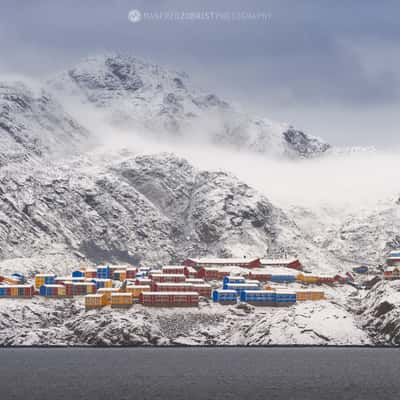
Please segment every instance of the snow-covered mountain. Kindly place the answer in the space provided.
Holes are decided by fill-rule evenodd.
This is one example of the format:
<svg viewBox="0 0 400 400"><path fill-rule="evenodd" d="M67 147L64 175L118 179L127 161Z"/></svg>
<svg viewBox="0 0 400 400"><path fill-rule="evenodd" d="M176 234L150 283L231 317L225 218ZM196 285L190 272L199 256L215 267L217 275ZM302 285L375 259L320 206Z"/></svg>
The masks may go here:
<svg viewBox="0 0 400 400"><path fill-rule="evenodd" d="M77 99L83 104L94 106L105 118L110 125L138 131L143 135L151 135L168 141L175 140L197 143L205 142L277 156L308 157L320 155L331 147L319 139L309 136L285 123L276 123L264 118L258 118L238 110L226 101L219 98L216 94L196 89L187 74L166 69L130 56L114 54L107 54L87 58L77 65L49 80L49 85L59 96Z"/></svg>
<svg viewBox="0 0 400 400"><path fill-rule="evenodd" d="M369 207L363 207L358 210L340 211L331 209L319 210L310 210L297 207L287 211L291 219L295 220L299 227L313 238L314 243L332 253L339 259L356 264L363 264L375 266L383 264L388 253L393 250L400 248L400 203L394 197Z"/></svg>
<svg viewBox="0 0 400 400"><path fill-rule="evenodd" d="M0 168L10 162L33 161L42 158L49 158L81 152L89 138L89 132L67 113L57 100L39 86L19 81L9 81L1 82L0 78Z"/></svg>
<svg viewBox="0 0 400 400"><path fill-rule="evenodd" d="M83 152L96 149L97 133L84 128L89 117L66 112L69 97L94 107L107 117L109 126L138 124L144 133L162 131L167 139L173 136L190 136L193 126L199 124L202 131L204 121L214 121L210 115L218 116L218 125L204 126L205 137L224 146L244 147L269 154L289 155L299 158L323 153L330 147L284 124L274 124L247 116L216 96L197 90L186 74L174 72L129 56L105 55L89 58L77 66L51 79L46 87L52 91L51 95L39 85L22 82L4 82L1 86L1 154L2 166L0 178L0 257L14 269L16 258L22 270L32 272L30 259L36 266L38 253L45 260L60 257L77 260L160 263L182 259L190 254L240 255L256 253L262 255L268 250L283 250L300 255L311 268L316 265L322 270L336 270L339 264L330 255L308 240L307 235L277 205L273 205L262 195L228 173L196 170L189 162L170 155L131 156L112 155L112 159Z"/></svg>
<svg viewBox="0 0 400 400"><path fill-rule="evenodd" d="M339 256L350 259L364 261L373 265L383 264L386 255L391 251L400 247L400 205L394 201L382 204L371 210L364 211L358 215L350 215L346 217L343 223L331 238L327 237L327 248Z"/></svg>
<svg viewBox="0 0 400 400"><path fill-rule="evenodd" d="M116 127L128 132L132 130L144 138L150 136L169 142L177 142L217 144L227 148L245 149L268 155L297 157L312 157L326 152L330 146L293 128L287 124L274 123L264 118L257 118L237 110L214 94L201 91L195 88L185 73L174 72L129 56L113 55L103 55L86 59L75 67L52 78L45 85L25 79L19 80L0 80L0 167L12 162L33 161L42 158L62 158L91 149L100 144L98 134L92 123L90 110L95 110L101 114L101 124L105 123L109 130ZM74 107L68 107L72 101Z"/></svg>
<svg viewBox="0 0 400 400"><path fill-rule="evenodd" d="M2 265L4 269L32 273L36 270L37 255L41 254L45 258L61 249L70 256L76 254L76 264L80 259L96 263L107 262L155 265L178 262L192 254L201 255L240 256L264 255L267 250L278 251L283 250L290 254L298 254L310 270L317 267L319 271L332 272L340 270L341 264L327 252L312 243L296 224L280 209L269 202L267 198L226 172L198 171L188 161L169 154L126 156L114 160L94 158L76 159L69 162L42 164L36 168L26 168L0 176L0 258L6 261ZM60 273L65 273L72 267L70 262L63 265L55 265L45 268ZM30 267L27 259L33 259Z"/></svg>
<svg viewBox="0 0 400 400"><path fill-rule="evenodd" d="M258 191L228 172L194 166L190 156L183 158L171 153L138 153L135 148L113 150L103 146L95 129L98 123L144 138L148 135L165 142L197 145L203 143L260 153L266 157L290 158L310 164L309 158L334 152L329 145L289 126L246 114L214 94L197 89L186 74L172 71L131 57L112 54L88 58L78 65L51 78L42 86L24 82L0 82L0 275L19 271L29 276L39 272L69 273L81 263L93 264L105 262L155 266L178 262L189 256L262 256L268 251L298 255L308 270L321 273L345 272L359 262L380 263L386 251L399 246L400 206L395 200L361 212L285 207L270 199L270 195ZM85 314L78 299L48 303L43 299L35 299L32 304L6 301L0 304L0 344L167 344L180 343L203 344L352 344L369 343L371 339L385 341L378 297L390 297L397 288L384 284L362 298L353 287L325 288L329 300L320 304L298 304L295 308L259 310L241 305L227 309L204 301L197 311L162 310L152 313L143 308L123 313ZM392 311L383 322L391 327L397 320L397 311ZM392 329L390 338L398 338L397 331ZM93 124L90 118L100 116L101 120Z"/></svg>
<svg viewBox="0 0 400 400"><path fill-rule="evenodd" d="M239 256L261 254L267 250L282 250L298 254L310 271L334 273L341 270L343 264L327 251L314 244L292 219L260 193L226 172L197 170L186 160L171 154L133 155L125 151L121 154L93 155L55 162L42 162L38 165L25 164L8 166L6 175L0 171L0 271L4 274L21 272L29 276L44 271L65 275L80 264L103 262L131 263L155 267L167 263L174 263L192 254L203 255ZM290 308L258 308L242 305L226 307L203 300L197 310L168 309L152 310L139 306L121 311L107 309L100 312L85 312L81 298L62 300L36 298L32 300L1 300L0 305L0 345L167 345L180 344L203 345L328 344L369 344L372 340L361 328L348 301L355 290L350 287L325 288L328 301L298 304Z"/></svg>

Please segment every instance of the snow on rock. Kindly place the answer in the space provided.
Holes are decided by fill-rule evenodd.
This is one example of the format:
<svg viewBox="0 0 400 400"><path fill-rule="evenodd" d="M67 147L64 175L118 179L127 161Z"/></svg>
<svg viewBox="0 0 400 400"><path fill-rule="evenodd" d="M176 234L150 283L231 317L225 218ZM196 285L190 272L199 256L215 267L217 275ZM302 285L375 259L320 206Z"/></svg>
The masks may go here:
<svg viewBox="0 0 400 400"><path fill-rule="evenodd" d="M400 281L382 281L377 284L363 296L362 302L359 311L364 329L369 332L375 343L380 344L387 344L400 345Z"/></svg>
<svg viewBox="0 0 400 400"><path fill-rule="evenodd" d="M301 131L297 130L291 127L283 133L284 138L289 146L290 150L303 156L303 157L307 157L312 156L316 154L320 154L325 152L331 148L331 146L314 137L310 137Z"/></svg>
<svg viewBox="0 0 400 400"><path fill-rule="evenodd" d="M351 315L342 306L328 302L308 302L288 308L254 307L243 304L235 306L222 306L203 299L199 308L146 308L138 304L129 309L118 310L107 307L102 309L85 312L82 298L62 300L36 298L32 300L5 300L0 302L0 346L11 345L190 345L254 345L277 344L366 344L370 343L367 335L357 327Z"/></svg>
<svg viewBox="0 0 400 400"><path fill-rule="evenodd" d="M30 256L24 256L12 258L8 258L0 261L0 275L4 275L9 276L14 273L19 273L27 277L32 277L36 274L45 273L54 273L60 276L66 276L70 275L72 270L79 269L79 267L87 265L87 261L84 256L78 252L71 251L71 249L66 246L53 244L51 249L46 249L42 252L39 248L35 253Z"/></svg>
<svg viewBox="0 0 400 400"><path fill-rule="evenodd" d="M0 81L0 167L14 162L28 161L32 162L37 159L53 157L64 157L70 154L80 152L88 139L89 133L78 122L65 112L62 106L47 92L42 88L19 81Z"/></svg>
<svg viewBox="0 0 400 400"><path fill-rule="evenodd" d="M331 345L336 344L346 345L355 344L366 344L370 343L368 335L357 326L351 313L347 311L342 307L329 302L302 302L288 310L280 308L269 310L259 319L248 326L240 336L239 344L256 344L260 345L271 344Z"/></svg>
<svg viewBox="0 0 400 400"><path fill-rule="evenodd" d="M374 209L360 210L358 214L353 213L345 217L344 221L335 229L330 231L325 237L326 248L340 258L349 259L359 263L365 263L374 265L383 264L388 253L400 246L400 205L393 201L390 202L386 201L377 205Z"/></svg>
<svg viewBox="0 0 400 400"><path fill-rule="evenodd" d="M219 144L225 147L240 149L246 148L254 152L278 156L303 157L311 157L325 152L331 147L319 139L307 135L293 128L289 124L272 122L265 118L256 118L238 110L215 94L199 90L194 86L186 73L173 71L128 55L110 53L89 57L77 65L57 75L49 81L49 87L62 98L72 98L99 111L109 124L138 132L142 135L152 135L164 140L175 140L199 143L203 142Z"/></svg>
<svg viewBox="0 0 400 400"><path fill-rule="evenodd" d="M322 250L308 241L306 236L284 212L270 203L264 196L233 176L224 172L198 171L185 160L170 154L129 156L109 161L79 158L67 163L41 164L40 168L14 169L14 173L0 174L0 258L7 261L8 268L13 265L13 260L26 260L20 263L31 273L57 254L66 254L74 267L80 262L124 262L153 266L179 262L190 256L261 256L268 250L284 250L288 253L296 253L312 268L331 273L340 271L340 263ZM59 263L54 263L46 272L62 270ZM41 259L45 261L38 262L36 269L28 259Z"/></svg>
<svg viewBox="0 0 400 400"><path fill-rule="evenodd" d="M18 176L18 185L13 175L0 176L0 189L2 224L0 230L0 254L3 259L22 257L28 258L49 253L56 246L64 246L66 253L83 253L87 259L99 262L104 260L137 263L146 255L147 262L157 261L153 257L169 259L173 252L174 222L168 219L143 196L124 180L121 176L111 172L107 167L80 172L79 164L75 166L62 164L58 167L53 165L47 170L42 165L40 170L26 171ZM153 248L155 252L148 254L148 250Z"/></svg>

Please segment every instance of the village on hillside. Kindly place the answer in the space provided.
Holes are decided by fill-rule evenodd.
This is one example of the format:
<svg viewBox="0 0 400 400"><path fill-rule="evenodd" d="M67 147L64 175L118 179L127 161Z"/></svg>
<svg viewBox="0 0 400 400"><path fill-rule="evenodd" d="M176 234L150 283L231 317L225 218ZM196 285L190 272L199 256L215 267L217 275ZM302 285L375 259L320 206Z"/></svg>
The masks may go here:
<svg viewBox="0 0 400 400"><path fill-rule="evenodd" d="M38 296L49 298L64 298L82 296L82 305L87 311L108 306L115 308L127 308L137 304L160 307L197 307L201 298L211 299L215 303L230 305L240 302L258 306L291 306L297 302L310 301L322 301L326 299L326 292L323 286L351 285L358 289L368 288L369 283L382 279L387 280L400 279L400 250L389 252L383 271L378 270L372 271L366 266L353 267L353 273L348 272L344 275L326 275L309 273L304 270L300 260L294 257L276 258L188 258L180 265L168 265L158 269L129 266L99 266L95 268L82 267L71 272L70 276L57 276L53 274L37 274L31 280L17 273L7 276L0 276L0 298L15 298L28 299Z"/></svg>

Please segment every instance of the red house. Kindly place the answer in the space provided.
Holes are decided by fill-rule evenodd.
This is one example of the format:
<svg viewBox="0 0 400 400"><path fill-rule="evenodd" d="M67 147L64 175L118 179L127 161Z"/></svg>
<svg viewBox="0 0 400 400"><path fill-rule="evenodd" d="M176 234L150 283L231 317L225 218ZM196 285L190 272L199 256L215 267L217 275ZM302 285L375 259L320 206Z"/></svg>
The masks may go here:
<svg viewBox="0 0 400 400"><path fill-rule="evenodd" d="M248 278L249 279L258 280L263 282L270 281L272 277L272 275L270 272L266 272L261 270L253 270L255 271L250 271L247 276Z"/></svg>
<svg viewBox="0 0 400 400"><path fill-rule="evenodd" d="M148 277L154 282L169 282L173 283L184 282L186 278L187 277L183 274L167 274L164 273L160 274L152 274Z"/></svg>
<svg viewBox="0 0 400 400"><path fill-rule="evenodd" d="M188 258L182 264L189 267L193 267L198 269L204 267L211 267L234 266L248 268L257 268L261 266L260 258Z"/></svg>
<svg viewBox="0 0 400 400"><path fill-rule="evenodd" d="M320 284L331 284L335 283L336 279L334 276L320 275L318 275L317 278L317 283Z"/></svg>
<svg viewBox="0 0 400 400"><path fill-rule="evenodd" d="M197 276L197 278L201 278L205 280L220 280L224 278L226 276L230 275L230 272L214 268L201 267L198 271Z"/></svg>
<svg viewBox="0 0 400 400"><path fill-rule="evenodd" d="M265 267L282 267L294 269L298 270L302 270L303 268L302 264L300 262L297 258L284 258L282 259L261 259L260 261L262 266Z"/></svg>
<svg viewBox="0 0 400 400"><path fill-rule="evenodd" d="M159 292L193 292L193 285L189 283L183 283L185 282L180 283L172 282L154 282L152 286L152 291Z"/></svg>
<svg viewBox="0 0 400 400"><path fill-rule="evenodd" d="M183 266L163 266L161 271L162 271L163 274L185 274L185 267Z"/></svg>
<svg viewBox="0 0 400 400"><path fill-rule="evenodd" d="M145 306L198 306L199 302L199 294L196 292L141 292L139 298L139 302Z"/></svg>

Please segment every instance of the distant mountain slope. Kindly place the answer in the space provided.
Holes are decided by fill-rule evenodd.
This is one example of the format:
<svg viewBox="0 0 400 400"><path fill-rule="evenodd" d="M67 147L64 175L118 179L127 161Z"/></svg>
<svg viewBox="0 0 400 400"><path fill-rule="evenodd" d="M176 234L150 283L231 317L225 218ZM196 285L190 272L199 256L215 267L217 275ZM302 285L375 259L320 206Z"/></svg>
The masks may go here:
<svg viewBox="0 0 400 400"><path fill-rule="evenodd" d="M333 252L336 256L361 262L370 263L374 265L383 264L389 251L396 249L400 247L400 204L393 201L392 203L386 202L379 205L367 211L363 211L356 215L351 214L346 217L344 221L337 229L327 233L325 239L325 244L327 249Z"/></svg>
<svg viewBox="0 0 400 400"><path fill-rule="evenodd" d="M60 156L64 157L82 150L82 146L88 140L89 134L80 124L64 111L63 107L47 92L41 88L32 87L22 82L0 82L0 167L12 162L16 162Z"/></svg>
<svg viewBox="0 0 400 400"><path fill-rule="evenodd" d="M298 253L309 267L324 271L336 271L339 265L334 259L309 242L305 234L278 208L274 206L263 196L231 175L223 172L196 171L187 161L169 154L136 156L110 162L80 160L63 165L40 166L40 170L19 171L14 175L0 176L0 259L30 258L57 251L67 255L78 254L89 261L98 262L127 262L154 265L171 262L178 262L190 255L217 255L224 256L263 255L268 250L279 250L284 249L290 253ZM56 266L51 266L52 270L59 271Z"/></svg>
<svg viewBox="0 0 400 400"><path fill-rule="evenodd" d="M109 123L128 129L138 129L144 135L150 133L166 140L188 140L192 142L207 142L240 149L244 149L276 156L309 157L321 154L328 150L330 146L318 139L309 136L285 124L274 123L265 118L256 118L238 110L215 94L201 91L194 87L187 74L166 69L130 56L107 54L87 58L79 64L49 80L49 86L61 96L76 96L83 103L93 105L105 115Z"/></svg>

